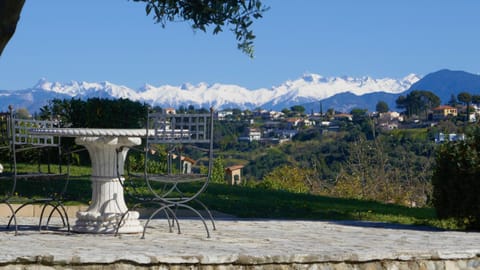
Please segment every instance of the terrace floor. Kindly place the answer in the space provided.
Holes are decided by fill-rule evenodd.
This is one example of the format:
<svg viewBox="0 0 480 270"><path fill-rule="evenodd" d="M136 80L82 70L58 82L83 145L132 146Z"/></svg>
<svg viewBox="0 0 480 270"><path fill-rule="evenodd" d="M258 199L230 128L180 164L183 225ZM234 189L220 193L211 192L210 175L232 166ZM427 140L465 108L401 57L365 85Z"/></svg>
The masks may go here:
<svg viewBox="0 0 480 270"><path fill-rule="evenodd" d="M138 234L122 235L116 238L112 235L68 234L63 230L38 232L33 225L39 219L30 217L19 217L19 224L27 224L20 227L19 233L16 237L13 232L5 230L7 220L4 216L0 221L0 269L167 269L171 268L206 269L395 269L480 269L480 233L470 232L441 231L430 228L369 222L327 221L252 220L224 218L216 221L217 230L211 232L211 238L207 238L202 223L194 219L181 219L182 234L168 232L167 222L163 219L154 220L143 240Z"/></svg>

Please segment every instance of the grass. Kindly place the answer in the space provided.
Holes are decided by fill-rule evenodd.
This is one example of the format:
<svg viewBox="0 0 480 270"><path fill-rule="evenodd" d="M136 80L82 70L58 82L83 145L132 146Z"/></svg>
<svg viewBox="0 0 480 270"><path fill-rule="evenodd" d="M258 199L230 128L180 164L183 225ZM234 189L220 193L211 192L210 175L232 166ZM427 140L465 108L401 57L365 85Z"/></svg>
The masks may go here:
<svg viewBox="0 0 480 270"><path fill-rule="evenodd" d="M335 198L315 195L293 193L264 189L211 183L200 198L211 209L241 218L291 219L304 220L358 220L428 226L453 230L464 229L458 227L453 220L437 220L434 208L413 208L392 204L387 204L371 201ZM69 182L66 197L67 204L88 204L91 198L91 184L89 178L90 169L86 167L75 167L71 169L72 176ZM39 196L39 193L62 189L65 181L53 181L53 185L47 189L44 182L34 181L20 181L17 189L18 195L25 199ZM195 192L199 185L190 185L185 188L185 192ZM5 183L0 184L5 188Z"/></svg>
<svg viewBox="0 0 480 270"><path fill-rule="evenodd" d="M315 195L293 193L255 188L228 186L220 184L211 184L200 199L212 209L244 218L264 218L310 220L358 220L429 226L445 229L463 229L457 227L452 220L438 220L434 208L413 208L392 204L387 204L371 201L335 198Z"/></svg>
<svg viewBox="0 0 480 270"><path fill-rule="evenodd" d="M67 205L78 204L88 204L91 194L91 188L89 180L89 176L92 168L84 166L72 166L70 169L70 177L61 176L50 178L46 177L42 177L26 179L19 178L17 181L13 201L19 203L34 199L51 197L53 195L59 194L66 187L65 199L67 200ZM17 165L17 173L20 175L26 173L34 173L40 171L44 173L48 172L56 174L60 173L67 174L67 167L63 166L61 169L57 166L50 166L50 171L47 165L43 164L40 167L35 164L30 164L22 163ZM0 199L5 194L12 190L13 181L8 181L9 177L0 180ZM8 164L4 172L8 175L10 171Z"/></svg>
<svg viewBox="0 0 480 270"><path fill-rule="evenodd" d="M427 139L428 129L426 128L417 128L413 129L396 129L389 131L390 134L398 138L399 139L403 137L406 138L410 138L414 140L425 140Z"/></svg>

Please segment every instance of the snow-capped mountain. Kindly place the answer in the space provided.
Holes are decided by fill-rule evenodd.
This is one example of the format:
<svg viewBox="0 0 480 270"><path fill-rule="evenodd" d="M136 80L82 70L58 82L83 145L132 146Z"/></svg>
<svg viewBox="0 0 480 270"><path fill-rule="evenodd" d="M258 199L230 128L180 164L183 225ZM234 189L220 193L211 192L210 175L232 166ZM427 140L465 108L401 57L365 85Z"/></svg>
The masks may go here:
<svg viewBox="0 0 480 270"><path fill-rule="evenodd" d="M107 82L96 83L72 81L68 83L50 82L42 78L36 85L29 89L10 91L0 91L0 106L5 109L10 103L16 107L25 107L31 112L35 112L53 98L76 98L85 99L93 97L110 98L127 98L131 100L144 102L156 106L177 108L182 105L186 106L190 105L206 108L212 106L218 109L232 108L249 109L260 108L280 110L296 105L322 100L339 94L349 92L360 96L368 93L383 92L397 94L406 91L409 87L420 79L417 75L411 74L399 80L390 78L376 79L369 77L356 78L348 77L324 77L317 74L307 74L295 80L289 80L278 86L251 90L237 85L219 84L209 85L205 83L194 85L188 83L178 86L165 85L161 86L154 86L147 84L136 90L128 87Z"/></svg>
<svg viewBox="0 0 480 270"><path fill-rule="evenodd" d="M385 92L395 94L401 93L409 88L414 83L421 79L416 74L411 74L402 79L398 80L389 78L379 79L374 79L370 77L357 78L347 77L325 77L315 74L306 74L302 78L292 81L287 81L278 87L274 88L277 93L269 102L264 103L262 107L278 109L287 108L293 105L308 103L326 99L342 93L352 93L356 95L361 95L378 92Z"/></svg>

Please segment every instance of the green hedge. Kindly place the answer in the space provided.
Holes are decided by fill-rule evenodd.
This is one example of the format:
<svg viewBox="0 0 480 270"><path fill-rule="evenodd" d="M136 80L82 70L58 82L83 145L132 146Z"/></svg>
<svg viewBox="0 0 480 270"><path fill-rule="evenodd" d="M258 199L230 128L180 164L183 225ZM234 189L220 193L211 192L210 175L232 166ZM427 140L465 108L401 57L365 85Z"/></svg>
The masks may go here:
<svg viewBox="0 0 480 270"><path fill-rule="evenodd" d="M454 218L460 227L464 227L468 229L480 230L480 131L478 128L474 135L468 137L467 141L450 142L444 143L438 148L432 181L434 187L433 194L434 205L439 218Z"/></svg>

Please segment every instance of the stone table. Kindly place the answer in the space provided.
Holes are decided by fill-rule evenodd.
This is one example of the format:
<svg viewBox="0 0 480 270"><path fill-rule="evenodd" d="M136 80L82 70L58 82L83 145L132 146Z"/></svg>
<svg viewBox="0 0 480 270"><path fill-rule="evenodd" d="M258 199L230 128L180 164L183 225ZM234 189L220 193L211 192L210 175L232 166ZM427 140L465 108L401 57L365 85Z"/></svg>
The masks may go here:
<svg viewBox="0 0 480 270"><path fill-rule="evenodd" d="M124 164L129 147L135 146L141 144L141 137L145 137L146 129L112 129L90 128L37 128L29 130L30 134L41 135L48 135L64 137L75 137L76 144L84 146L88 151L91 160L92 168L92 174L90 178L92 183L92 198L89 208L85 211L81 211L77 212L77 219L75 224L72 229L76 232L91 233L115 233L119 219L124 213L127 213L118 231L120 233L138 233L143 231L143 227L138 220L139 214L135 211L128 211L124 198L123 187L120 181L123 180L119 175L123 175L124 168ZM117 162L118 164L118 173L117 172Z"/></svg>

